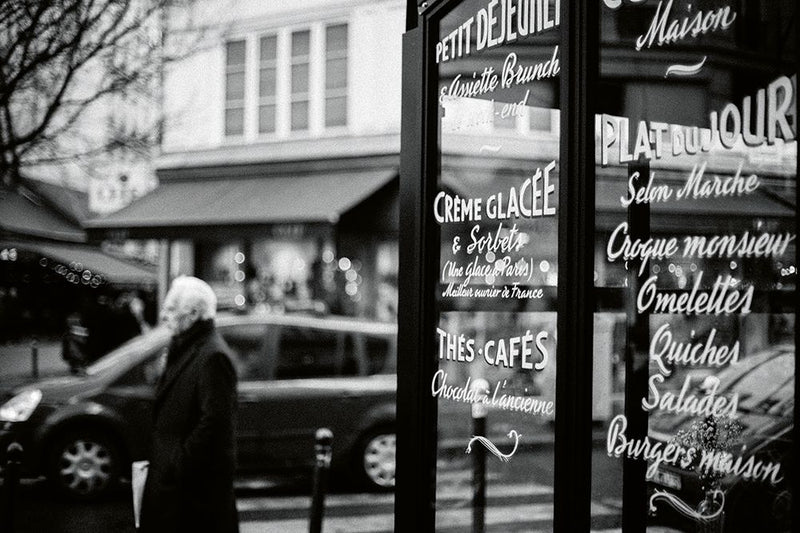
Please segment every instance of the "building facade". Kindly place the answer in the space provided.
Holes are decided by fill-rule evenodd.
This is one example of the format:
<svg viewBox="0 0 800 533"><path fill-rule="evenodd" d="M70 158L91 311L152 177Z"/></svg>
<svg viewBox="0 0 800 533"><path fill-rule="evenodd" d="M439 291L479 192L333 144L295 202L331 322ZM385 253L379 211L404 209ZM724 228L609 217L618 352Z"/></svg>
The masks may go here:
<svg viewBox="0 0 800 533"><path fill-rule="evenodd" d="M397 271L397 177L399 166L401 39L405 9L403 2L331 1L314 0L289 4L248 1L200 3L193 14L202 29L194 53L167 69L163 80L165 123L161 153L156 162L159 188L130 206L90 224L90 234L99 239L161 239L163 283L181 273L198 275L213 284L224 306L276 309L314 309L395 319Z"/></svg>

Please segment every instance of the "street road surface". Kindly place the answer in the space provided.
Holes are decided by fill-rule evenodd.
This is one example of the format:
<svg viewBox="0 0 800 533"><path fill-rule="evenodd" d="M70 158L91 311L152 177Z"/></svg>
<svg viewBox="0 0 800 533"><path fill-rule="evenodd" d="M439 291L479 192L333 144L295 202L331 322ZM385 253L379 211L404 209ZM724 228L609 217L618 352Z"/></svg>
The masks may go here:
<svg viewBox="0 0 800 533"><path fill-rule="evenodd" d="M104 501L92 503L80 503L65 501L54 496L43 481L27 481L20 488L17 508L17 533L64 533L109 532L134 533L132 507L127 487ZM242 533L270 532L289 533L307 533L310 502L309 480L272 480L268 482L237 483L237 501ZM552 531L553 491L549 485L499 474L490 467L487 482L486 531L499 533L526 532L548 532ZM373 494L336 491L327 495L323 529L324 533L394 532L394 495L390 493ZM471 531L472 510L470 505L471 479L469 469L448 470L440 465L437 494L437 532L455 533ZM599 451L595 453L597 462L596 480L593 486L592 531L607 533L619 531L621 516L617 482L609 472L615 468L615 464ZM546 448L522 453L515 458L530 467L514 471L537 471L535 465L551 465L552 450Z"/></svg>

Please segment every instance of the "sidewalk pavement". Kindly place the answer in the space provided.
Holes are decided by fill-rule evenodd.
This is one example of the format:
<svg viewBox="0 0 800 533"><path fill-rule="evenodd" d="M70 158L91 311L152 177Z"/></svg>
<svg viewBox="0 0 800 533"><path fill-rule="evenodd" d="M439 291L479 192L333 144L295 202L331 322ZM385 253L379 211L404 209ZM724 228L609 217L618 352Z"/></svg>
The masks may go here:
<svg viewBox="0 0 800 533"><path fill-rule="evenodd" d="M35 345L38 354L37 361L39 378L69 375L69 367L61 356L61 342L52 340L45 341L24 341L6 344L0 344L0 388L7 390L35 381L33 369L32 349Z"/></svg>

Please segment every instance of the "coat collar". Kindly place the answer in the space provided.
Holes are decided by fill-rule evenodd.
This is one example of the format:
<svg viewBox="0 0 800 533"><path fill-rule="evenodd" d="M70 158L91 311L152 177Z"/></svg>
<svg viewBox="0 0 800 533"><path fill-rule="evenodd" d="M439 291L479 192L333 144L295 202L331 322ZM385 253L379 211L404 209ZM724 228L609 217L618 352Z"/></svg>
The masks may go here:
<svg viewBox="0 0 800 533"><path fill-rule="evenodd" d="M183 333L175 336L170 344L166 367L162 376L158 383L156 390L154 409L155 414L166 394L178 377L194 358L202 343L200 342L210 334L214 326L213 320L203 320L196 323Z"/></svg>
<svg viewBox="0 0 800 533"><path fill-rule="evenodd" d="M185 353L198 338L204 336L212 330L214 326L213 318L204 320L198 320L185 331L174 336L171 341L169 348L169 355L168 364L172 364L182 357Z"/></svg>

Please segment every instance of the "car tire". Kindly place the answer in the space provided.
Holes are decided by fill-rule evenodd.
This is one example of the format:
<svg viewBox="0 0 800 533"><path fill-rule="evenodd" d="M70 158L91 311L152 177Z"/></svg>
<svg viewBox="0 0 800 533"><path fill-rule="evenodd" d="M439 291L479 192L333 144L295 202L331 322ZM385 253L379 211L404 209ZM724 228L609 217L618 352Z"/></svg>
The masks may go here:
<svg viewBox="0 0 800 533"><path fill-rule="evenodd" d="M72 499L85 500L92 500L108 494L119 482L122 461L119 447L112 438L100 431L89 429L68 430L54 439L48 453L48 478L59 493Z"/></svg>
<svg viewBox="0 0 800 533"><path fill-rule="evenodd" d="M395 485L396 448L396 433L394 427L381 427L366 434L360 441L355 459L356 466L363 485L370 490L377 491L385 491L393 489Z"/></svg>

